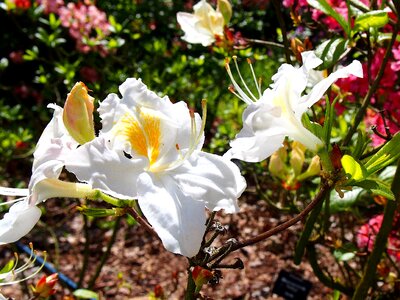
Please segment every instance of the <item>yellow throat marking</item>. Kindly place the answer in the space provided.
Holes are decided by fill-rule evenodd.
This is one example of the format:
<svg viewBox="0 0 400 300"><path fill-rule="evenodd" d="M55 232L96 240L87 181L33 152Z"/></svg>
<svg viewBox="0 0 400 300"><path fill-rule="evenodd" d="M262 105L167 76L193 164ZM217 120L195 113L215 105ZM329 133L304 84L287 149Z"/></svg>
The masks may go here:
<svg viewBox="0 0 400 300"><path fill-rule="evenodd" d="M149 160L151 165L158 159L160 151L161 129L161 123L160 119L157 115L141 110L137 119L131 114L127 114L121 118L118 125L117 134L120 135L128 141L135 152L139 155L146 156Z"/></svg>

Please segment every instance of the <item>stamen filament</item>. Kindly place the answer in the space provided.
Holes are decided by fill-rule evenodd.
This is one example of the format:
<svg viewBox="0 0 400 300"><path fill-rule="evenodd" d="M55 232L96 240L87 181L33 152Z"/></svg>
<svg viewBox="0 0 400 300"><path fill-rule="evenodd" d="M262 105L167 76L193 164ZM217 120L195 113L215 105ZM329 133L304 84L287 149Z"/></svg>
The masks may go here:
<svg viewBox="0 0 400 300"><path fill-rule="evenodd" d="M28 197L23 197L16 199L0 203L0 207L1 206L12 204L26 199Z"/></svg>
<svg viewBox="0 0 400 300"><path fill-rule="evenodd" d="M255 84L256 87L259 94L260 99L262 96L261 90L261 86L259 85L253 68L252 63L250 58L247 58L247 61L250 67L251 71Z"/></svg>
<svg viewBox="0 0 400 300"><path fill-rule="evenodd" d="M237 61L237 57L235 56L233 56L233 59L239 76L245 88L251 97L256 101L258 100L253 94L249 88L248 87L241 74Z"/></svg>
<svg viewBox="0 0 400 300"><path fill-rule="evenodd" d="M252 104L253 102L253 100L247 96L237 83L234 78L231 71L230 67L228 63L227 64L226 62L225 67L230 78L234 87L238 93L239 93L241 97L239 97L241 100L248 104Z"/></svg>

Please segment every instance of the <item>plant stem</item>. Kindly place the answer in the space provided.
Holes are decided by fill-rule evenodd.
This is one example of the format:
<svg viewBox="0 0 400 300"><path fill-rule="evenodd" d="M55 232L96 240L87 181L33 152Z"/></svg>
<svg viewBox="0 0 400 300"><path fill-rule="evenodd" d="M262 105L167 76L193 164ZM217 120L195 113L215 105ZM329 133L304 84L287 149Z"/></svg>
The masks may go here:
<svg viewBox="0 0 400 300"><path fill-rule="evenodd" d="M280 28L281 28L283 41L285 53L286 61L289 64L291 64L290 51L291 48L290 47L289 42L287 38L287 34L285 22L283 18L282 12L281 9L282 2L278 0L273 0L272 2L275 9L276 15L277 15Z"/></svg>
<svg viewBox="0 0 400 300"><path fill-rule="evenodd" d="M376 275L377 266L385 250L386 245L389 234L392 228L394 218L398 204L400 201L400 187L398 183L400 180L400 161L399 159L395 175L393 179L392 186L391 188L395 196L395 201L388 200L384 210L384 214L381 226L375 240L374 247L369 257L362 277L357 287L352 299L356 300L361 299L367 299L368 290L372 283Z"/></svg>
<svg viewBox="0 0 400 300"><path fill-rule="evenodd" d="M89 259L89 253L90 237L89 232L88 217L84 214L82 214L84 223L84 230L85 242L84 246L83 259L82 266L80 271L78 283L77 282L78 287L81 287L84 279L84 276L87 270Z"/></svg>
<svg viewBox="0 0 400 300"><path fill-rule="evenodd" d="M326 196L331 190L334 185L334 181L331 180L327 181L323 181L322 185L318 193L306 208L295 217L279 225L278 226L249 239L232 246L231 251L232 252L247 246L255 244L288 228L295 224L301 220L309 214Z"/></svg>
<svg viewBox="0 0 400 300"><path fill-rule="evenodd" d="M149 223L140 216L134 208L130 207L128 209L127 207L127 212L142 226L144 227L146 231L147 231L152 235L158 238L158 236L157 234Z"/></svg>
<svg viewBox="0 0 400 300"><path fill-rule="evenodd" d="M268 41L267 41L256 39L245 38L245 41L249 42L249 43L265 45L265 46L269 46L278 48L283 49L285 48L285 46L279 43Z"/></svg>
<svg viewBox="0 0 400 300"><path fill-rule="evenodd" d="M189 267L188 269L188 274L187 287L185 293L185 300L194 300L197 298L195 293L196 287L195 283L192 277L192 275Z"/></svg>
<svg viewBox="0 0 400 300"><path fill-rule="evenodd" d="M331 288L339 291L349 296L352 295L353 291L352 288L348 287L345 286L336 281L331 277L328 277L319 266L314 245L310 244L307 247L308 259L311 266L315 275L316 275L320 282L321 282L325 285Z"/></svg>
<svg viewBox="0 0 400 300"><path fill-rule="evenodd" d="M389 59L391 55L391 51L396 40L397 35L399 30L399 26L400 18L398 22L394 27L393 33L390 41L386 49L386 51L379 70L376 77L374 81L369 89L367 94L363 100L361 106L358 111L354 119L353 125L352 125L342 143L342 146L347 146L351 140L358 127L364 116L367 108L370 103L372 98L379 86L379 84L382 78Z"/></svg>
<svg viewBox="0 0 400 300"><path fill-rule="evenodd" d="M94 287L95 283L101 272L101 271L109 256L113 245L115 243L116 237L120 227L120 224L122 217L120 216L115 219L115 223L113 228L113 232L109 242L108 242L106 251L103 254L101 258L100 262L97 267L94 275L89 282L88 287L88 289L92 289Z"/></svg>
<svg viewBox="0 0 400 300"><path fill-rule="evenodd" d="M311 213L306 222L303 230L297 244L295 249L294 262L296 265L300 264L307 244L310 237L316 221L322 209L322 207L323 201L320 201L313 211Z"/></svg>

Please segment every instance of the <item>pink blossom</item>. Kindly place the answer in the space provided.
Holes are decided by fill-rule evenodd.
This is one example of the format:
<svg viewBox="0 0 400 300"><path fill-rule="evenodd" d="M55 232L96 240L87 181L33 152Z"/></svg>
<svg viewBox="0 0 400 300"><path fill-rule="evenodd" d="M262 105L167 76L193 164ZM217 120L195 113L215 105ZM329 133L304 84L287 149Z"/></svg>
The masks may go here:
<svg viewBox="0 0 400 300"><path fill-rule="evenodd" d="M101 55L107 55L107 50L104 44L104 38L110 34L110 25L104 12L98 9L95 5L88 3L83 4L81 3L76 4L71 2L62 7L58 11L62 26L69 28L69 32L72 38L76 39L76 46L79 51L85 53L92 51L99 51Z"/></svg>
<svg viewBox="0 0 400 300"><path fill-rule="evenodd" d="M64 6L64 0L36 0L36 3L44 8L44 13L47 14L53 13L58 14L58 9L59 11L60 7Z"/></svg>
<svg viewBox="0 0 400 300"><path fill-rule="evenodd" d="M382 214L374 217L369 220L366 224L362 225L357 233L356 239L357 245L360 249L366 249L370 252L372 251L375 242L376 236L379 231L382 224L383 218ZM392 230L389 235L388 239L387 248L387 253L394 259L398 262L400 262L400 244L399 223L400 219L398 214L395 218Z"/></svg>

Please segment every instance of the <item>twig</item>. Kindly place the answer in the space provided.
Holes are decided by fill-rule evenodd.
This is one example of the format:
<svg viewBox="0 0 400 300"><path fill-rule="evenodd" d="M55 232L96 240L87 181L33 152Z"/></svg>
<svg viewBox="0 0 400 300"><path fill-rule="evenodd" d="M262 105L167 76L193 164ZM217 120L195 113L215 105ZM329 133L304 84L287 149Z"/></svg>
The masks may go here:
<svg viewBox="0 0 400 300"><path fill-rule="evenodd" d="M278 0L273 0L272 2L275 9L276 15L277 15L280 28L281 28L283 41L285 53L286 61L289 64L291 64L290 51L290 47L289 42L287 38L287 34L285 22L283 18L281 8L282 2Z"/></svg>
<svg viewBox="0 0 400 300"><path fill-rule="evenodd" d="M130 207L126 209L129 214L142 226L144 227L146 231L147 231L152 235L158 238L158 236L150 224L139 215L136 210L131 207Z"/></svg>
<svg viewBox="0 0 400 300"><path fill-rule="evenodd" d="M84 233L85 241L83 255L83 259L82 266L80 271L78 283L77 282L78 287L81 287L84 279L84 276L86 272L88 266L89 258L89 251L90 239L88 221L88 217L84 214L82 214L84 223Z"/></svg>
<svg viewBox="0 0 400 300"><path fill-rule="evenodd" d="M96 281L99 276L104 265L109 257L111 250L112 247L115 242L117 234L119 230L122 217L120 216L115 219L115 223L113 228L113 232L109 242L106 250L103 254L101 258L100 262L96 269L95 273L91 279L88 285L88 289L92 289L93 288Z"/></svg>
<svg viewBox="0 0 400 300"><path fill-rule="evenodd" d="M284 49L285 47L285 46L279 43L268 41L261 40L257 39L244 38L245 41L251 43L256 44L260 44L273 47Z"/></svg>
<svg viewBox="0 0 400 300"><path fill-rule="evenodd" d="M280 232L285 230L298 222L308 215L325 197L330 191L334 185L334 181L324 181L319 192L306 208L295 217L279 225L278 226L249 239L232 246L231 250L232 252L247 246L255 244L272 236Z"/></svg>

